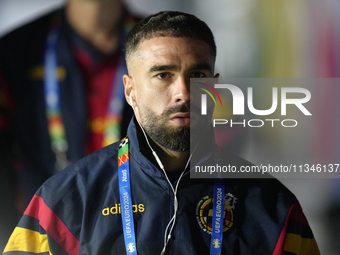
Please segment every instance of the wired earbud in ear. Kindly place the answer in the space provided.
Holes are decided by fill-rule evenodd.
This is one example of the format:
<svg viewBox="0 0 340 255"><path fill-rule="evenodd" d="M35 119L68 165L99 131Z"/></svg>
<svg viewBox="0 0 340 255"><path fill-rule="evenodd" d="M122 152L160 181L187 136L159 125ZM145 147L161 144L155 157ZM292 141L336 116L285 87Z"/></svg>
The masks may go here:
<svg viewBox="0 0 340 255"><path fill-rule="evenodd" d="M138 119L135 111L134 104L132 98L132 93L131 91L129 97L135 116L135 117L143 133L148 145L152 152L152 153L156 160L159 166L164 172L165 173L164 167L156 152L155 152L151 146L145 133L144 129Z"/></svg>
<svg viewBox="0 0 340 255"><path fill-rule="evenodd" d="M176 219L177 218L178 204L177 195L178 185L190 161L192 154L190 156L179 178L178 179L176 186L174 188L168 177L164 167L160 159L157 154L151 146L149 142L148 138L143 128L136 115L134 104L132 97L132 92L130 92L129 99L135 115L135 117L143 133L147 143L150 149L160 168L163 172L170 186L174 196L174 210L173 215L168 224L165 230L164 237L164 245L162 250L161 255L165 254L166 248L172 236L172 232L175 225Z"/></svg>
<svg viewBox="0 0 340 255"><path fill-rule="evenodd" d="M131 105L134 111L134 106L132 98L132 93L131 91L129 97Z"/></svg>

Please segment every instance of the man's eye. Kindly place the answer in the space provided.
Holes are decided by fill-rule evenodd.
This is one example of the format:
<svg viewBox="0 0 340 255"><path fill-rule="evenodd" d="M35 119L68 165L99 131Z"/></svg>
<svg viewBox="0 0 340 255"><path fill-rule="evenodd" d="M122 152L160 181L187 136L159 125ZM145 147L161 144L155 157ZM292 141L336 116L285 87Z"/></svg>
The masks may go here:
<svg viewBox="0 0 340 255"><path fill-rule="evenodd" d="M205 74L201 72L194 72L191 74L191 78L201 78L205 77Z"/></svg>
<svg viewBox="0 0 340 255"><path fill-rule="evenodd" d="M157 77L160 79L167 79L171 77L172 76L168 73L159 73L161 74L157 74Z"/></svg>

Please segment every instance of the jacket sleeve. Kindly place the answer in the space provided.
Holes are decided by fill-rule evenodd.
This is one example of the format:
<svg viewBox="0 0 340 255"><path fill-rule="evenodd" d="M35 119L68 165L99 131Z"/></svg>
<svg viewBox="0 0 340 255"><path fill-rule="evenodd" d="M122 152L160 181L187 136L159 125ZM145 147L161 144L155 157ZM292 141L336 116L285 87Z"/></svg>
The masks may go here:
<svg viewBox="0 0 340 255"><path fill-rule="evenodd" d="M278 241L275 249L273 255L302 255L306 254L311 255L320 255L320 251L313 235L312 231L304 214L300 205L295 203L290 209L288 214L286 220L285 224Z"/></svg>
<svg viewBox="0 0 340 255"><path fill-rule="evenodd" d="M30 254L33 255L42 254L47 255L56 254L61 255L72 254L78 254L79 248L79 242L75 236L70 231L63 222L53 211L53 210L46 205L43 198L37 195L35 195L23 215L18 225L13 232L4 250L4 255L26 255Z"/></svg>

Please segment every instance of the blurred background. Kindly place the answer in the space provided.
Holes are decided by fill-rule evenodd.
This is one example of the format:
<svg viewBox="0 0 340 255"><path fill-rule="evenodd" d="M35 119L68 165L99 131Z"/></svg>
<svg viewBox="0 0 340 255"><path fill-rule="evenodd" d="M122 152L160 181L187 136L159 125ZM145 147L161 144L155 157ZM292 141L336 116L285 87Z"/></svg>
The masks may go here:
<svg viewBox="0 0 340 255"><path fill-rule="evenodd" d="M163 10L178 10L195 14L209 25L215 36L218 50L216 69L221 75L220 83L229 78L335 78L340 76L340 2L336 0L278 0L274 1L262 0L178 0L170 1L148 0L124 0L131 12L143 16ZM238 149L240 155L253 163L270 162L277 157L289 163L293 158L307 163L340 164L340 138L338 130L340 129L340 85L334 84L329 86L312 86L308 88L312 95L310 111L320 116L307 124L301 123L301 127L294 132L284 133L277 129L257 129L247 133ZM310 224L322 254L334 255L340 253L338 238L340 234L340 182L337 178L317 179L285 179L281 180L298 198ZM0 0L0 37L48 12L64 5L65 0Z"/></svg>

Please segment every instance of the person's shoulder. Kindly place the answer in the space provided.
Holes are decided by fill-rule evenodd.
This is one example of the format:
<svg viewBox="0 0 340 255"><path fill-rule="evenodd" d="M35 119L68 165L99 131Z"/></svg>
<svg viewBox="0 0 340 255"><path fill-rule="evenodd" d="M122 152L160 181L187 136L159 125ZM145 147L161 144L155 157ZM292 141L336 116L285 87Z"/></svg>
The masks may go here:
<svg viewBox="0 0 340 255"><path fill-rule="evenodd" d="M98 150L79 160L63 170L54 176L50 177L65 179L67 177L69 177L87 175L87 177L95 177L101 174L102 171L105 171L105 167L108 165L112 165L116 167L118 159L117 158L119 145L119 141L115 143Z"/></svg>
<svg viewBox="0 0 340 255"><path fill-rule="evenodd" d="M32 49L36 47L40 49L44 47L45 41L49 30L54 18L63 10L56 10L36 19L12 31L0 38L0 53L2 58L5 58L7 56L10 58L17 56L20 58L23 54Z"/></svg>
<svg viewBox="0 0 340 255"><path fill-rule="evenodd" d="M43 32L42 28L46 28L47 29L51 24L51 22L56 15L61 12L61 9L58 9L43 15L11 31L7 34L4 35L1 39L1 41L6 41L10 40L19 39L23 37L21 36L32 36L32 32L36 34ZM33 40L35 39L31 37L32 41ZM23 43L22 39L20 43Z"/></svg>
<svg viewBox="0 0 340 255"><path fill-rule="evenodd" d="M264 198L269 198L270 200L277 201L278 198L283 198L287 203L287 205L297 203L297 200L294 194L280 181L276 178L269 174L259 171L260 167L253 163L239 156L233 155L226 151L222 150L223 164L229 164L232 166L236 166L236 170L241 170L245 171L234 176L238 178L232 181L237 184L248 192L254 195L258 195Z"/></svg>
<svg viewBox="0 0 340 255"><path fill-rule="evenodd" d="M229 164L237 166L256 166L253 163L239 156L224 152L223 151L222 157L223 155L223 161Z"/></svg>
<svg viewBox="0 0 340 255"><path fill-rule="evenodd" d="M88 194L95 194L99 190L103 190L116 178L117 174L118 158L117 159L119 143L118 142L101 149L85 157L49 178L44 183L39 189L36 194L44 199L44 200L49 201L50 205L56 204L60 200L64 200L70 198L71 200L78 199L83 199L90 195Z"/></svg>

